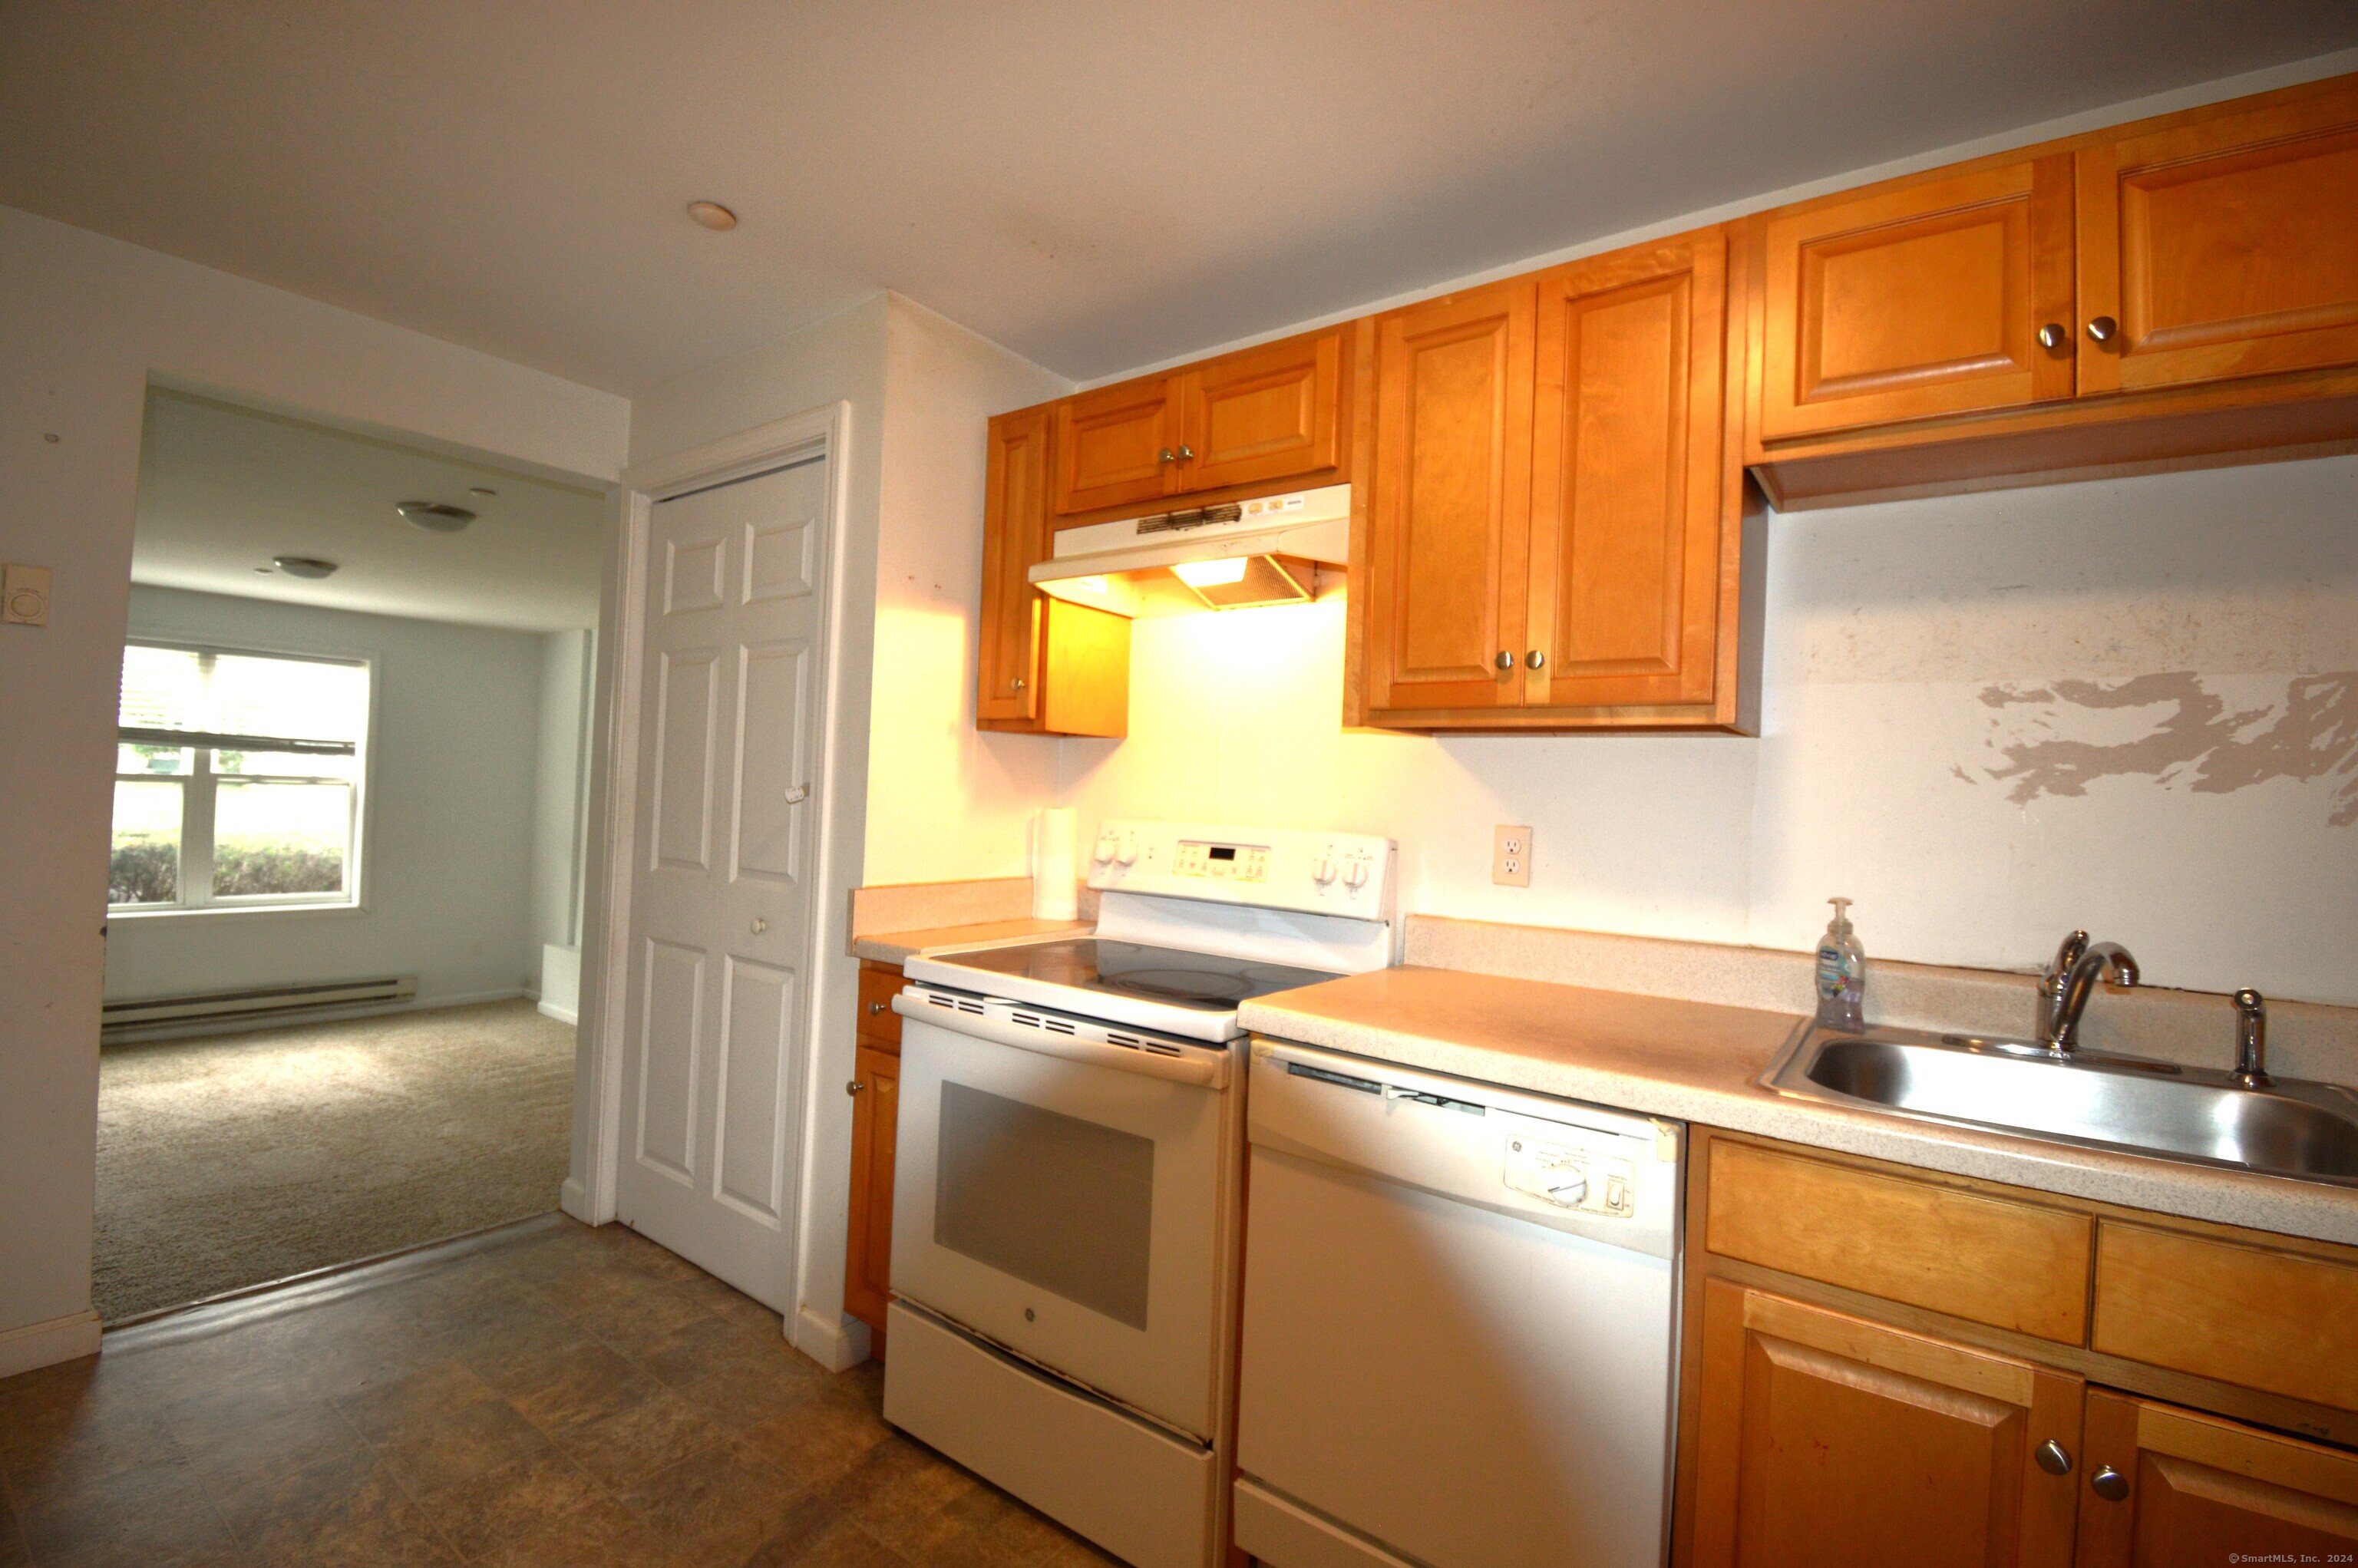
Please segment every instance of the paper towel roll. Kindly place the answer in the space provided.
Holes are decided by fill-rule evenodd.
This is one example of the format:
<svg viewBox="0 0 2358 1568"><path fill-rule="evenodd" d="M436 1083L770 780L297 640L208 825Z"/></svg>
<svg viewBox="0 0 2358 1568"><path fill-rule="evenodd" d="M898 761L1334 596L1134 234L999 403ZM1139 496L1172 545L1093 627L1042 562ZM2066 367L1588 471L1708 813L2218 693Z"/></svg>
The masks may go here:
<svg viewBox="0 0 2358 1568"><path fill-rule="evenodd" d="M1033 823L1032 871L1033 881L1033 915L1038 919L1068 920L1077 917L1076 827L1077 814L1075 808L1044 808L1036 814Z"/></svg>

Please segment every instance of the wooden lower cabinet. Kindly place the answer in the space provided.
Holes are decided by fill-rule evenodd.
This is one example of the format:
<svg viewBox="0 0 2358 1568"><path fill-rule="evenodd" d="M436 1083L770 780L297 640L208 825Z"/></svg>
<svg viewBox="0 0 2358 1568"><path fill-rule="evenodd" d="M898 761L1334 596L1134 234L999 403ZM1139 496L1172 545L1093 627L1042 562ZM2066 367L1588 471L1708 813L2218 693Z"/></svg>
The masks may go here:
<svg viewBox="0 0 2358 1568"><path fill-rule="evenodd" d="M902 972L892 966L862 966L855 1076L850 1081L853 1114L846 1265L845 1311L871 1328L871 1351L881 1361L885 1352L886 1312L890 1300L890 1266L899 1076L899 1015L888 1011L871 1013L871 1004L897 990Z"/></svg>
<svg viewBox="0 0 2358 1568"><path fill-rule="evenodd" d="M1705 1289L1698 1467L1690 1562L1700 1568L1879 1568L1904 1563L1916 1568L2062 1568L2071 1561L2075 1482L2039 1465L2041 1445L2053 1442L2067 1454L2078 1449L2082 1385L2074 1376L1714 1280Z"/></svg>
<svg viewBox="0 0 2358 1568"><path fill-rule="evenodd" d="M2203 1568L2238 1561L2320 1563L2350 1563L2358 1550L2358 1455L2110 1390L2091 1390L2087 1402L2083 1487L2077 1563L2080 1568Z"/></svg>

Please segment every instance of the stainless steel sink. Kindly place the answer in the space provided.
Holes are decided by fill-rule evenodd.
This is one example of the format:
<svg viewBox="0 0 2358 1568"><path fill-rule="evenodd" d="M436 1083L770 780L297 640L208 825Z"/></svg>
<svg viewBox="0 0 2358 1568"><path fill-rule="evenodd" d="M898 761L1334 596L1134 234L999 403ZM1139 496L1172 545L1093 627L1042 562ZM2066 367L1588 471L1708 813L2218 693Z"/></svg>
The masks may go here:
<svg viewBox="0 0 2358 1568"><path fill-rule="evenodd" d="M1920 1119L2319 1182L2358 1186L2358 1093L2339 1087L2278 1077L2258 1089L2244 1087L2229 1074L2083 1050L2067 1055L2027 1043L1882 1027L1854 1035L1812 1025L1804 1028L1759 1081L1782 1094L1828 1104L1876 1108Z"/></svg>

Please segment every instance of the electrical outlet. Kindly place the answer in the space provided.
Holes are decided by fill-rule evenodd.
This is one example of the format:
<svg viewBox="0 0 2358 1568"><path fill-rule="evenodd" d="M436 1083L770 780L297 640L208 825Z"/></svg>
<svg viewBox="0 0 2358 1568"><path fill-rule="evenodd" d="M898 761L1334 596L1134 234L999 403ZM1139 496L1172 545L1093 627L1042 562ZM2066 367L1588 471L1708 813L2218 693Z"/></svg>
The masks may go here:
<svg viewBox="0 0 2358 1568"><path fill-rule="evenodd" d="M1499 825L1495 827L1492 880L1496 884L1522 887L1531 886L1531 858L1532 829L1528 826Z"/></svg>

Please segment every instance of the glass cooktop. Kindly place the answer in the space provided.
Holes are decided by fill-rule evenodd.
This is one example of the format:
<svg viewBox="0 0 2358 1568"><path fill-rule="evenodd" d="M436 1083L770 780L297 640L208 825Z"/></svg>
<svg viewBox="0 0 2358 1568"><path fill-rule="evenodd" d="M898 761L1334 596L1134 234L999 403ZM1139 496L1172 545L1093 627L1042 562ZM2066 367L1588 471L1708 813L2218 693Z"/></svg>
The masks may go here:
<svg viewBox="0 0 2358 1568"><path fill-rule="evenodd" d="M935 963L1026 979L1033 982L1134 998L1170 1006L1213 1012L1231 1011L1247 1000L1340 978L1335 973L1084 936L934 955Z"/></svg>

